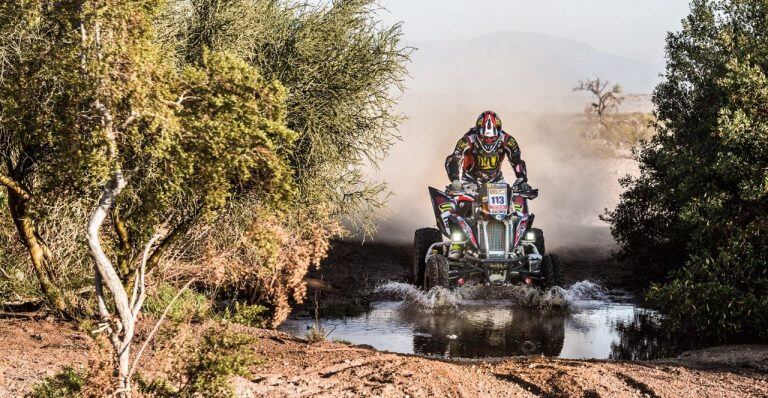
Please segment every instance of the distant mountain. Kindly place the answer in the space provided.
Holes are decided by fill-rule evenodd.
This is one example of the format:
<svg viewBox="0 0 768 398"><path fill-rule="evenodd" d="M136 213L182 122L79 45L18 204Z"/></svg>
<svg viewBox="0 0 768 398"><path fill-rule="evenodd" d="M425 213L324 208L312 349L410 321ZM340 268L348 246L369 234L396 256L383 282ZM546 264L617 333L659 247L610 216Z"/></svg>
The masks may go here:
<svg viewBox="0 0 768 398"><path fill-rule="evenodd" d="M412 77L407 83L410 93L417 98L426 96L444 99L479 101L492 105L504 101L506 105L513 103L525 108L545 106L572 109L578 103L583 104L583 97L577 102L578 95L571 92L579 79L598 76L621 84L627 93L650 93L658 81L664 65L603 53L588 45L567 39L538 34L505 31L470 39L422 42L414 45L418 50L413 54L413 61L409 69Z"/></svg>

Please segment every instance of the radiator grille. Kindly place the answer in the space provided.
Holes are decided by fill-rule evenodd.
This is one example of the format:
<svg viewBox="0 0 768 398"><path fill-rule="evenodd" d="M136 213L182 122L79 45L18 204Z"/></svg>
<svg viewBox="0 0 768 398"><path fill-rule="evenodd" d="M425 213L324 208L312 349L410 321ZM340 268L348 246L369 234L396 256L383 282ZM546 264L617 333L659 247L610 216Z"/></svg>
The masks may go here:
<svg viewBox="0 0 768 398"><path fill-rule="evenodd" d="M505 253L505 224L498 222L490 222L486 224L487 233L489 257L501 256L504 251ZM481 242L481 247L485 247L484 236L481 230L480 236Z"/></svg>

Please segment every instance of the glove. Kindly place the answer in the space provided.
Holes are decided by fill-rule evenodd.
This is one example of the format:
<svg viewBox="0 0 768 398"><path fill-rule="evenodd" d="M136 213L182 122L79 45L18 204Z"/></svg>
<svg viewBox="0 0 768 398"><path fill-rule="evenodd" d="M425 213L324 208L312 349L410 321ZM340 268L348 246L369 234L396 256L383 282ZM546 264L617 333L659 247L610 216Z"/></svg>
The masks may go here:
<svg viewBox="0 0 768 398"><path fill-rule="evenodd" d="M516 181L516 183L512 186L513 192L520 193L530 192L529 191L533 188L526 182Z"/></svg>
<svg viewBox="0 0 768 398"><path fill-rule="evenodd" d="M462 182L459 180L453 180L450 186L450 189L454 191L461 191L463 188Z"/></svg>

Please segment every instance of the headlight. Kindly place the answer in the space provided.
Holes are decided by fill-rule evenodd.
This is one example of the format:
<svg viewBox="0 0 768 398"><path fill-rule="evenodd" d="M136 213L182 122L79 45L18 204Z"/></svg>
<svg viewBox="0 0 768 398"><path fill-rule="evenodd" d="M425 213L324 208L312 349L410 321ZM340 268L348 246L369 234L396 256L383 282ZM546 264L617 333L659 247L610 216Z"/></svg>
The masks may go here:
<svg viewBox="0 0 768 398"><path fill-rule="evenodd" d="M465 240L464 235L461 231L453 231L451 235L451 237L452 241L456 242L460 242Z"/></svg>
<svg viewBox="0 0 768 398"><path fill-rule="evenodd" d="M525 236L525 240L530 241L535 241L536 239L535 233L532 231L528 231Z"/></svg>

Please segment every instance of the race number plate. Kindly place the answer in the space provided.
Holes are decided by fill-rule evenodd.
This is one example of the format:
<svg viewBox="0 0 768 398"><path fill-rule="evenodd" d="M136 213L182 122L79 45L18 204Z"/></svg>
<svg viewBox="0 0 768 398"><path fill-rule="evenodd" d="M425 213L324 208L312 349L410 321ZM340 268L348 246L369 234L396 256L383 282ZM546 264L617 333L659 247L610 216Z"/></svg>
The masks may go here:
<svg viewBox="0 0 768 398"><path fill-rule="evenodd" d="M497 215L501 214L506 215L508 210L507 195L507 190L504 188L488 188L488 205L489 213L493 215Z"/></svg>

